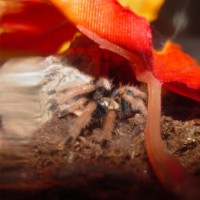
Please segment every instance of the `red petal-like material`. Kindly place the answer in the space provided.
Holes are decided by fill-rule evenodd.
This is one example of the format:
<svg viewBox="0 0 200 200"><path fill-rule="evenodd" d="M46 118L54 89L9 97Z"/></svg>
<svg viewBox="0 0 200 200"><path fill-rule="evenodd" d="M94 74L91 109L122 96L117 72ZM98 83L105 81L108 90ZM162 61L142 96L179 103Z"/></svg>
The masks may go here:
<svg viewBox="0 0 200 200"><path fill-rule="evenodd" d="M158 52L154 51L154 63L153 72L156 77L162 82L164 87L168 88L173 91L182 95L185 96L192 98L198 101L200 101L200 67L195 60L185 53L182 50L180 46L172 43L173 42L168 42L163 50L164 51Z"/></svg>
<svg viewBox="0 0 200 200"><path fill-rule="evenodd" d="M57 53L58 50L64 42L72 38L76 30L74 26L51 4L46 3L41 1L25 1L20 0L16 1L10 1L4 3L15 3L20 5L18 7L8 8L4 7L3 14L0 20L0 29L4 31L0 35L0 44L1 48L0 50L1 54L6 52L10 54L19 52L39 54L40 55Z"/></svg>
<svg viewBox="0 0 200 200"><path fill-rule="evenodd" d="M51 0L74 24L81 26L96 34L100 37L105 39L129 51L133 54L138 56L143 62L143 66L139 67L151 68L152 55L151 34L150 27L148 21L142 17L138 16L129 10L124 8L118 4L116 0L80 0L76 1L68 0L63 1L55 0Z"/></svg>

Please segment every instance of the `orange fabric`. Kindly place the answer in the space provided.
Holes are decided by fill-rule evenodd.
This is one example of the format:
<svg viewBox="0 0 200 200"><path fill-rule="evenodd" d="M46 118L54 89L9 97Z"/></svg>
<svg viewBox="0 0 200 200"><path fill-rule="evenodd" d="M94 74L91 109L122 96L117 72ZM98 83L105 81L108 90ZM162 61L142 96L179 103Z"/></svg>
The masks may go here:
<svg viewBox="0 0 200 200"><path fill-rule="evenodd" d="M120 6L118 2L114 0L94 0L96 1L86 0L75 1L69 0L62 1L56 0L51 0L67 18L71 20L74 24L83 26L84 28L89 30L95 33L100 37L106 39L106 40L130 51L142 59L146 65L146 63L151 64L152 55L151 30L148 21L144 18L138 16L129 10L124 8Z"/></svg>
<svg viewBox="0 0 200 200"><path fill-rule="evenodd" d="M166 45L162 52L158 52L154 51L153 53L154 57L153 72L156 77L164 84L164 86L182 95L187 96L196 100L200 101L200 67L194 59L187 54L183 52L180 46L169 41Z"/></svg>

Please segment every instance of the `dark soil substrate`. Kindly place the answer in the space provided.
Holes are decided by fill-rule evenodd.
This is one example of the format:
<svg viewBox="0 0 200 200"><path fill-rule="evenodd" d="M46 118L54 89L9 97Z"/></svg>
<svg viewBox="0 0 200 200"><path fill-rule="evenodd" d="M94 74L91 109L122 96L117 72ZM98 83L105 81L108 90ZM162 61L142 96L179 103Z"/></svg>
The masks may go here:
<svg viewBox="0 0 200 200"><path fill-rule="evenodd" d="M147 158L145 147L144 134L145 121L141 114L139 114L117 121L114 128L112 138L107 147L102 149L100 145L102 122L94 118L90 125L82 131L82 134L73 145L61 151L56 151L57 144L65 138L68 132L68 127L76 120L75 116L67 116L60 119L56 116L35 133L30 143L25 146L20 146L14 145L8 150L0 155L1 162L0 169L0 184L1 188L0 195L1 200L6 199L93 199L139 199L143 200L162 199L178 199L174 195L164 190L157 180L152 171ZM163 140L169 152L174 155L179 162L192 174L199 179L200 177L200 104L191 100L179 96L168 92L163 98L161 127Z"/></svg>

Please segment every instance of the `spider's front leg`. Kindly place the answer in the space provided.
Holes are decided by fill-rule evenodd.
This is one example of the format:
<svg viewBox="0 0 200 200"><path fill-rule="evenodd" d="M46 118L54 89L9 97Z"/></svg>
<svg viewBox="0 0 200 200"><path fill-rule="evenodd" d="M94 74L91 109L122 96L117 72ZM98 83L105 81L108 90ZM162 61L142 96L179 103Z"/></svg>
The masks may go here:
<svg viewBox="0 0 200 200"><path fill-rule="evenodd" d="M102 132L101 147L104 148L106 147L109 139L110 139L113 128L115 123L116 117L116 111L112 110L109 110L106 116L104 123Z"/></svg>
<svg viewBox="0 0 200 200"><path fill-rule="evenodd" d="M83 114L79 117L78 118L73 125L70 130L69 134L66 139L65 139L58 145L58 149L61 150L63 149L70 144L75 141L78 136L79 136L81 131L88 123L91 119L92 114L96 108L96 103L92 101L88 103L84 110Z"/></svg>
<svg viewBox="0 0 200 200"><path fill-rule="evenodd" d="M69 105L64 107L65 108L60 108L60 110L58 114L59 119L60 118L65 116L71 113L79 113L77 112L81 109L82 110L84 106L87 102L88 101L87 98L83 97L81 98L76 101L75 101Z"/></svg>
<svg viewBox="0 0 200 200"><path fill-rule="evenodd" d="M111 134L115 124L116 116L117 115L116 113L119 109L119 104L112 98L103 98L101 103L105 110L106 115L105 118L103 126L101 144L101 145L104 149L107 145L108 141L111 137Z"/></svg>
<svg viewBox="0 0 200 200"><path fill-rule="evenodd" d="M77 96L86 94L91 92L95 90L96 88L94 84L86 84L79 86L66 91L65 95L57 99L57 101L59 104L63 104L67 102L71 99ZM63 92L63 90L60 91Z"/></svg>
<svg viewBox="0 0 200 200"><path fill-rule="evenodd" d="M50 91L49 93L52 97L50 101L50 110L55 111L60 105L64 105L64 104L68 105L67 107L73 106L74 104L78 105L79 104L84 104L86 100L82 100L77 103L76 104L77 100L74 101L74 97L75 98L78 96L80 96L91 92L95 90L96 88L96 87L93 83L83 84L78 84L74 82L70 82L72 83L68 83L65 85L58 86L55 90ZM62 114L61 114L62 116L64 115Z"/></svg>

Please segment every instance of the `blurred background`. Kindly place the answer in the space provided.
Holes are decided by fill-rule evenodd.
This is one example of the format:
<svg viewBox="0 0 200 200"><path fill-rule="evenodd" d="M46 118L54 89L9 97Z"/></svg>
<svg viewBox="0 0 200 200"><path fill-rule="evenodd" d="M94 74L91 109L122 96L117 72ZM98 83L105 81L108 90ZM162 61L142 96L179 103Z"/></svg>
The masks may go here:
<svg viewBox="0 0 200 200"><path fill-rule="evenodd" d="M184 50L200 61L200 1L196 0L165 0L164 3L159 12L158 18L152 22L152 26L154 41L154 45L159 48L159 44L160 45L168 39L171 39L176 42L181 44Z"/></svg>

